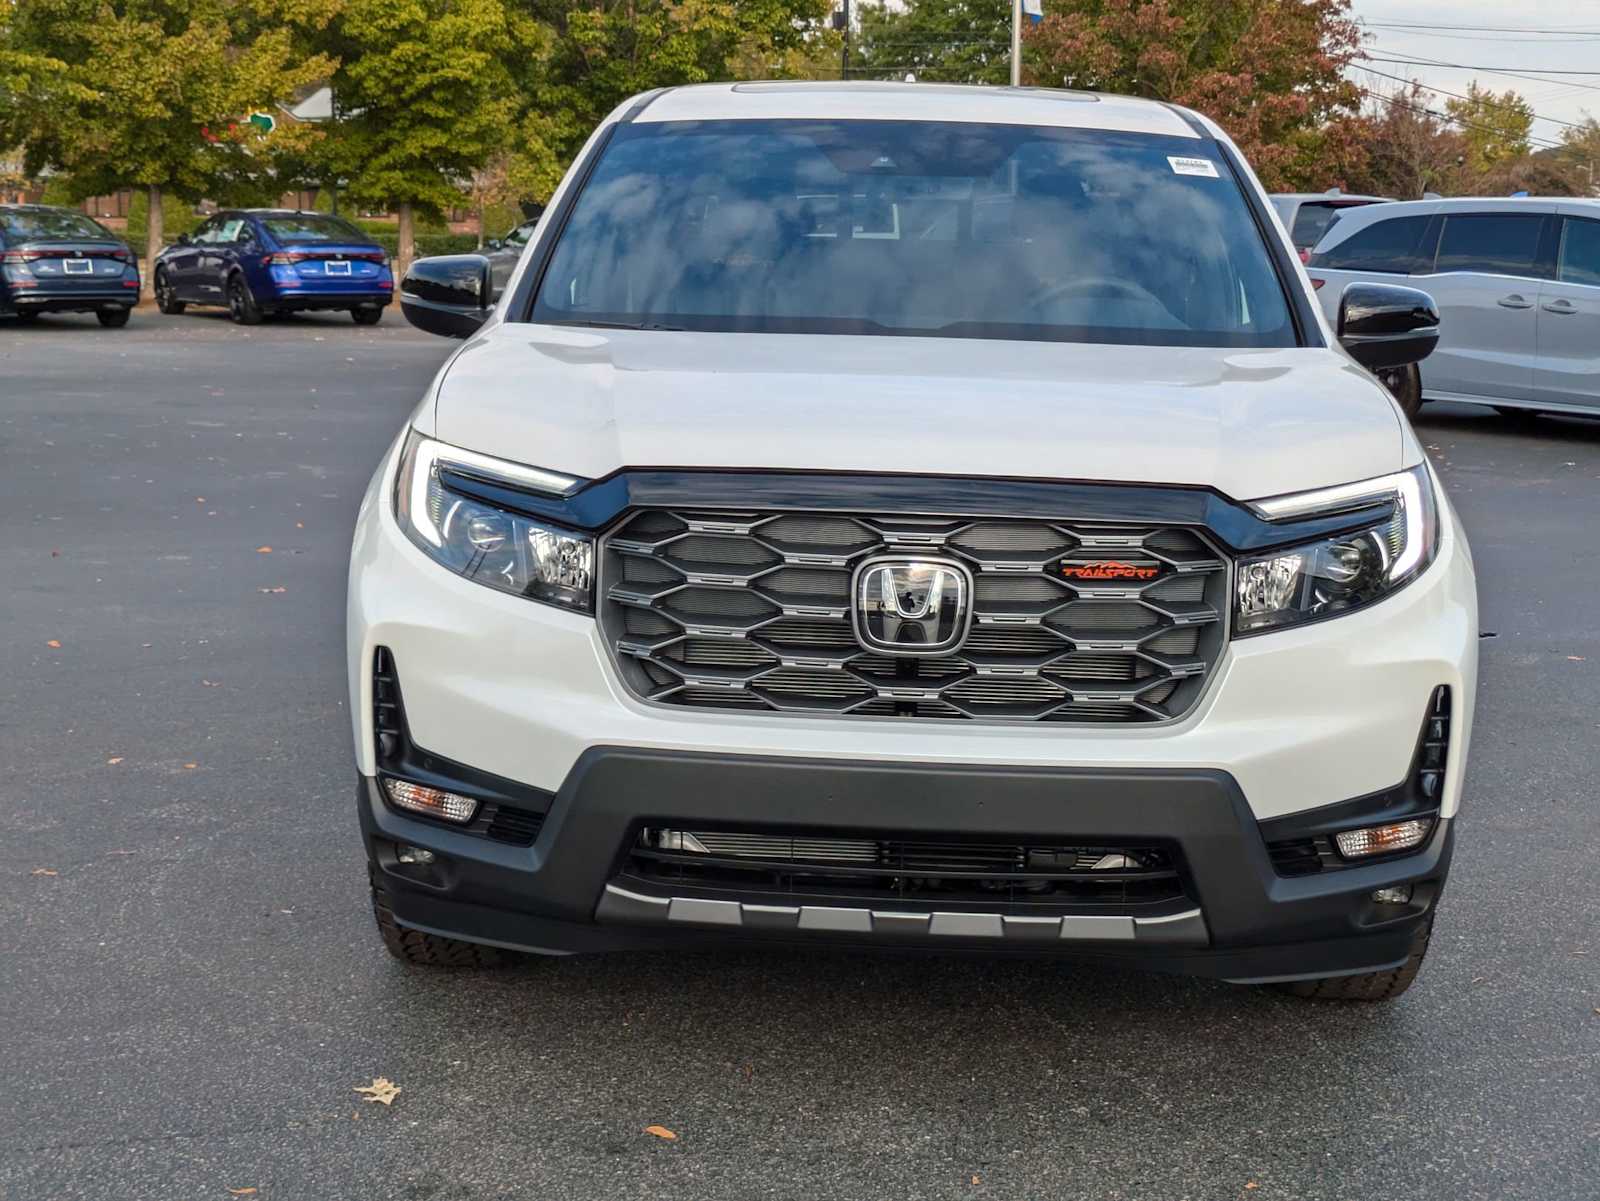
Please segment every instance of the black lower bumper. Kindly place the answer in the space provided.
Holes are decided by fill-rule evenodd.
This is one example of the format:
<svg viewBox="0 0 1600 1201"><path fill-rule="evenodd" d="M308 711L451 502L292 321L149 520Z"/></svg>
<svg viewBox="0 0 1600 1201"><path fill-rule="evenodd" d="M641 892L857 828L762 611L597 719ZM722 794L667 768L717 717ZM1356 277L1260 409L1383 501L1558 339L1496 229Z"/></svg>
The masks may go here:
<svg viewBox="0 0 1600 1201"><path fill-rule="evenodd" d="M138 291L134 288L114 291L106 290L93 292L57 293L41 292L23 293L13 296L12 303L17 313L92 312L111 309L135 307L138 300Z"/></svg>
<svg viewBox="0 0 1600 1201"><path fill-rule="evenodd" d="M357 308L382 308L388 306L392 299L392 294L387 292L373 293L312 293L281 292L263 301L261 307L280 312L321 311L333 310L345 311Z"/></svg>
<svg viewBox="0 0 1600 1201"><path fill-rule="evenodd" d="M1441 820L1423 849L1401 858L1291 879L1275 873L1258 825L1233 778L1219 771L999 768L755 757L597 747L585 752L554 796L530 791L519 802L546 815L532 846L513 846L391 809L373 779L359 782L359 813L368 847L401 924L434 933L541 953L799 943L1060 955L1238 980L1294 979L1389 969L1406 960L1416 926L1427 918L1442 889L1452 850L1453 823ZM1201 914L1175 916L1170 929L1101 940L1095 936L1032 938L988 937L974 924L946 923L946 937L928 938L928 922L731 921L666 921L666 900L615 887L625 855L641 826L690 828L720 825L869 832L890 830L944 837L1160 840L1180 847L1189 891ZM427 848L439 858L425 873L397 862L398 843ZM1373 904L1374 889L1414 884L1408 905ZM915 905L896 904L895 918L922 918ZM746 906L770 919L772 906Z"/></svg>

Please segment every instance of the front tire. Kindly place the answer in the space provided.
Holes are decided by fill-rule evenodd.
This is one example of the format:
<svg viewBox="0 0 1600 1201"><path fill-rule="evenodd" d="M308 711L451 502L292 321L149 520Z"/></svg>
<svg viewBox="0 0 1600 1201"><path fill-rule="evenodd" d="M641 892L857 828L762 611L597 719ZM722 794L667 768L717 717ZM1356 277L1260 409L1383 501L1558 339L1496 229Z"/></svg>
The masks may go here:
<svg viewBox="0 0 1600 1201"><path fill-rule="evenodd" d="M263 315L243 277L236 273L229 280L227 295L229 314L234 322L243 325L257 325L262 321Z"/></svg>
<svg viewBox="0 0 1600 1201"><path fill-rule="evenodd" d="M388 893L375 867L369 866L369 876L374 917L384 945L393 957L408 965L458 969L480 969L500 966L507 961L506 953L493 947L409 929L400 925L394 917Z"/></svg>
<svg viewBox="0 0 1600 1201"><path fill-rule="evenodd" d="M34 310L18 310L14 315L17 322L21 324L33 324L39 320L41 313Z"/></svg>
<svg viewBox="0 0 1600 1201"><path fill-rule="evenodd" d="M1409 956L1404 964L1388 971L1282 983L1275 987L1297 997L1319 1000L1374 1002L1391 1001L1405 993L1417 977L1428 949L1434 918L1431 912L1415 931Z"/></svg>
<svg viewBox="0 0 1600 1201"><path fill-rule="evenodd" d="M165 315L181 315L185 310L186 304L178 299L164 268L158 268L154 278L154 292L158 310Z"/></svg>
<svg viewBox="0 0 1600 1201"><path fill-rule="evenodd" d="M96 314L100 324L107 328L122 328L128 325L131 313L131 307L120 307L115 309L99 309Z"/></svg>
<svg viewBox="0 0 1600 1201"><path fill-rule="evenodd" d="M1408 419L1414 419L1423 403L1421 386L1420 369L1416 364L1409 364L1403 367L1379 371L1378 377L1393 395Z"/></svg>
<svg viewBox="0 0 1600 1201"><path fill-rule="evenodd" d="M383 309L379 307L358 307L351 310L351 317L357 325L368 326L378 325L383 315Z"/></svg>

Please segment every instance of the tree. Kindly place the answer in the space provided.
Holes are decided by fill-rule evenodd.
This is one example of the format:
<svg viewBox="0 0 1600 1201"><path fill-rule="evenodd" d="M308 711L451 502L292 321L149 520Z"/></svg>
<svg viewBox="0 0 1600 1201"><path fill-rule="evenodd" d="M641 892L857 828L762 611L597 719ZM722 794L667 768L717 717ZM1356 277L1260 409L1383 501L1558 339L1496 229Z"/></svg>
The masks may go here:
<svg viewBox="0 0 1600 1201"><path fill-rule="evenodd" d="M1349 14L1349 0L1078 0L1047 7L1044 19L1026 38L1025 78L1039 84L1126 93L1179 103L1206 114L1227 129L1269 189L1288 189L1326 172L1328 149L1351 150L1349 138L1329 137L1359 112L1360 91L1342 73L1359 48L1359 30Z"/></svg>
<svg viewBox="0 0 1600 1201"><path fill-rule="evenodd" d="M1465 178L1465 142L1448 117L1431 106L1432 95L1416 81L1372 96L1371 110L1355 127L1366 154L1365 165L1345 185L1351 190L1401 199L1419 199L1428 191L1443 193L1460 190Z"/></svg>
<svg viewBox="0 0 1600 1201"><path fill-rule="evenodd" d="M4 36L7 52L34 60L28 77L36 91L24 112L6 118L11 133L25 145L28 171L51 167L64 172L75 197L106 193L128 185L144 188L147 198L146 242L152 255L163 243L163 195L170 192L192 202L212 192L246 156L263 171L273 152L274 136L240 124L251 111L274 108L299 86L332 70L331 59L298 54L290 22L242 34L236 25L255 15L250 5L222 0L30 0L9 10ZM206 132L237 127L232 148L219 147Z"/></svg>
<svg viewBox="0 0 1600 1201"><path fill-rule="evenodd" d="M1512 89L1498 95L1489 89L1481 89L1474 80L1469 86L1467 97L1447 99L1446 111L1460 127L1466 148L1466 166L1471 173L1483 173L1506 161L1527 155L1530 148L1529 140L1534 114L1532 106Z"/></svg>
<svg viewBox="0 0 1600 1201"><path fill-rule="evenodd" d="M1009 82L1011 0L912 0L904 6L862 5L851 73L853 77L900 79L909 74L931 82L1003 84Z"/></svg>
<svg viewBox="0 0 1600 1201"><path fill-rule="evenodd" d="M1563 159L1571 163L1574 170L1582 174L1585 186L1580 194L1590 196L1600 194L1597 190L1600 180L1597 176L1597 171L1600 167L1600 122L1586 113L1583 122L1564 130L1562 136L1562 144L1559 153Z"/></svg>
<svg viewBox="0 0 1600 1201"><path fill-rule="evenodd" d="M757 75L768 77L808 76L821 72L818 56L838 46L820 27L832 9L832 0L522 0L529 15L550 31L544 56L528 59L518 79L529 106L519 125L518 157L524 162L523 175L537 186L529 198L545 200L593 128L620 102L636 93L663 86L700 83Z"/></svg>
<svg viewBox="0 0 1600 1201"><path fill-rule="evenodd" d="M415 256L415 217L419 212L436 218L459 201L474 175L508 146L516 103L508 61L538 39L530 21L515 19L500 0L345 0L328 28L326 46L340 61L331 81L338 110L328 149L329 167L348 181L347 193L358 207L394 208L399 216L398 268L403 272Z"/></svg>

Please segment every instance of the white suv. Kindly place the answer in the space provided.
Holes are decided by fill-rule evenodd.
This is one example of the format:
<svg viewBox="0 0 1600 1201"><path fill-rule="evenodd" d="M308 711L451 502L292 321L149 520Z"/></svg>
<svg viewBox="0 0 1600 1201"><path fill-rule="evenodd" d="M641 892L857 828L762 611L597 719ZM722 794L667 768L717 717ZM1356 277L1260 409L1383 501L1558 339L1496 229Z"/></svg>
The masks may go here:
<svg viewBox="0 0 1600 1201"><path fill-rule="evenodd" d="M410 963L485 964L507 949L541 953L774 942L1054 954L1290 986L1305 995L1381 999L1403 992L1421 964L1450 857L1473 707L1478 625L1467 542L1408 424L1370 373L1425 355L1436 335L1428 298L1408 289L1357 287L1330 328L1253 174L1217 127L1184 109L1104 95L919 85L742 84L667 90L633 99L607 118L578 157L494 311L482 257L421 260L401 287L405 313L422 328L466 337L395 441L362 503L349 578L349 660L362 822L378 923L389 950Z"/></svg>

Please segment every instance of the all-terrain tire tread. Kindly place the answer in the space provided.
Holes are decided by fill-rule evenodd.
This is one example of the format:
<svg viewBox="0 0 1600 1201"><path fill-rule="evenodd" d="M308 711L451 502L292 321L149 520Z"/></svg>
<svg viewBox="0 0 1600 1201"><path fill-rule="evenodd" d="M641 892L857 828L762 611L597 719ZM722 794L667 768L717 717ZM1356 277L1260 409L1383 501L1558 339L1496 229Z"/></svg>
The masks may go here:
<svg viewBox="0 0 1600 1201"><path fill-rule="evenodd" d="M455 969L482 969L500 966L508 960L506 954L497 948L405 928L394 917L387 894L374 875L371 884L373 911L380 935L386 948L396 959L411 965Z"/></svg>
<svg viewBox="0 0 1600 1201"><path fill-rule="evenodd" d="M1277 986L1282 990L1298 997L1319 1000L1381 1002L1397 998L1407 991L1419 973L1430 942L1433 920L1432 915L1417 928L1406 963L1387 971L1284 983Z"/></svg>

